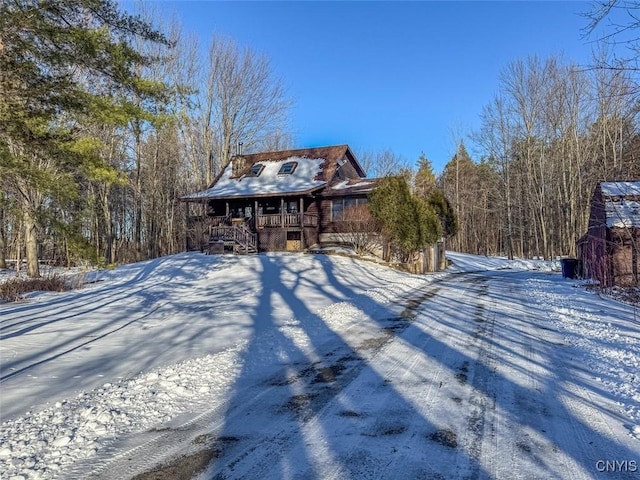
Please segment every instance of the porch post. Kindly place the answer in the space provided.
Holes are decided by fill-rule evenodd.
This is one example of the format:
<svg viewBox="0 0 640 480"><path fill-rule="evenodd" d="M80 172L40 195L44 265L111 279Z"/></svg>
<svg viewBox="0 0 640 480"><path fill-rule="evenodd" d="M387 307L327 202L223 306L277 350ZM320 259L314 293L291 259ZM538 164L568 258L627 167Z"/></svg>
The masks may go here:
<svg viewBox="0 0 640 480"><path fill-rule="evenodd" d="M281 212L281 227L284 228L285 228L285 221L284 202L284 197L281 197L281 204L280 208Z"/></svg>
<svg viewBox="0 0 640 480"><path fill-rule="evenodd" d="M229 214L229 203L227 200L225 203L225 216L228 216Z"/></svg>
<svg viewBox="0 0 640 480"><path fill-rule="evenodd" d="M303 197L301 197L299 201L299 210L300 222L301 226L304 226L304 219L303 215L304 211L304 204Z"/></svg>
<svg viewBox="0 0 640 480"><path fill-rule="evenodd" d="M300 227L300 236L301 250L305 250L304 235L304 210L303 212L304 202L303 197L300 197L299 203L300 205L299 211Z"/></svg>

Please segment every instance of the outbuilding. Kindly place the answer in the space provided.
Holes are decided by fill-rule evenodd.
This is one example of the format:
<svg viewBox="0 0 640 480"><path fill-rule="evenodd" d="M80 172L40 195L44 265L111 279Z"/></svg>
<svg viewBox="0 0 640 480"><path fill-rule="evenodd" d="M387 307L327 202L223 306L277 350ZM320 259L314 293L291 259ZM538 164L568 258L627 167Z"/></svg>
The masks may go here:
<svg viewBox="0 0 640 480"><path fill-rule="evenodd" d="M587 233L578 240L578 255L581 262L581 272L584 277L599 281L601 286L608 287L615 285L622 286L638 285L640 226L640 181L619 181L617 182L601 182L595 187L590 206L590 213Z"/></svg>

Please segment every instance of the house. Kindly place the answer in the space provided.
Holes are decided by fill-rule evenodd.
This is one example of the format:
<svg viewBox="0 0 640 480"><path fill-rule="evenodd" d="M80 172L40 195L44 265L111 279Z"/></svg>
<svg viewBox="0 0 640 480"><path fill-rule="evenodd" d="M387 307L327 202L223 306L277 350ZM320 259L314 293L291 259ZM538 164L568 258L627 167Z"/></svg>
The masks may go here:
<svg viewBox="0 0 640 480"><path fill-rule="evenodd" d="M581 263L583 277L597 279L603 287L616 285L623 286L638 285L640 226L640 181L627 181L625 182L601 182L595 187L590 206L590 214L587 233L578 242L578 255Z"/></svg>
<svg viewBox="0 0 640 480"><path fill-rule="evenodd" d="M268 152L234 156L206 190L186 195L181 198L187 205L187 249L207 248L211 253L232 250L236 253L252 253L258 251L301 251L318 244L339 243L350 219L349 213L367 204L367 196L376 186L378 179L366 179L364 171L348 145L335 146Z"/></svg>

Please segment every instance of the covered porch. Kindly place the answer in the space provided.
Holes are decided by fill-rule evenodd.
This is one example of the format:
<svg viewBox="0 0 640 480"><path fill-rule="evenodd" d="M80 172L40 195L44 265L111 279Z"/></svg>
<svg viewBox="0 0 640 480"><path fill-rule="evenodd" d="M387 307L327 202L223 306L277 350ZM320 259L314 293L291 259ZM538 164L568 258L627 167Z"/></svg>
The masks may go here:
<svg viewBox="0 0 640 480"><path fill-rule="evenodd" d="M223 200L208 200L206 206L206 223L212 225L230 225L236 223L247 223L252 230L257 230L265 228L291 228L314 227L318 226L318 214L309 211L313 204L313 199L301 197L296 198L286 197L266 197L264 198L250 198Z"/></svg>
<svg viewBox="0 0 640 480"><path fill-rule="evenodd" d="M317 242L319 224L317 203L315 197L308 195L304 196L266 196L262 197L217 199L204 198L187 203L187 249L205 248L213 232L218 232L222 228L230 229L237 227L252 233L256 236L258 249L262 251L282 251L286 250L299 251Z"/></svg>

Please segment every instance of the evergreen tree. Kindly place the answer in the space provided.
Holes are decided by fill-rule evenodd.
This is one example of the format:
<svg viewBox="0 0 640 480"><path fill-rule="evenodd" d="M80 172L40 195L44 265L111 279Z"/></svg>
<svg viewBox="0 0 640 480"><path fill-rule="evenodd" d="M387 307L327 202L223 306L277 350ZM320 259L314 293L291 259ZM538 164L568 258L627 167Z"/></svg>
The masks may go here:
<svg viewBox="0 0 640 480"><path fill-rule="evenodd" d="M424 153L421 154L418 160L418 168L415 177L415 194L423 198L427 198L436 187L436 176L433 170L432 162L428 160Z"/></svg>
<svg viewBox="0 0 640 480"><path fill-rule="evenodd" d="M483 187L478 184L476 176L476 165L469 155L463 142L461 142L456 153L446 165L440 177L439 182L444 196L451 201L454 213L460 228L466 234L461 238L460 234L453 239L452 246L455 250L464 251L471 251L466 241L468 232L472 227L472 209Z"/></svg>
<svg viewBox="0 0 640 480"><path fill-rule="evenodd" d="M454 235L458 232L458 221L455 212L450 203L440 189L434 189L428 197L427 202L439 218L442 226L442 232L445 237L450 237Z"/></svg>
<svg viewBox="0 0 640 480"><path fill-rule="evenodd" d="M28 274L33 277L38 276L37 228L45 225L54 205L67 204L78 199L78 184L82 178L113 179L116 174L99 156L100 141L82 128L82 122L125 124L135 118L148 118L145 112L162 91L161 85L145 80L139 73L151 60L137 53L130 44L133 38L168 44L163 35L138 18L120 12L112 0L23 0L3 2L0 6L0 174L11 181L22 210Z"/></svg>
<svg viewBox="0 0 640 480"><path fill-rule="evenodd" d="M385 177L370 195L369 204L372 214L382 227L382 233L390 242L396 246L403 262L409 261L418 251L435 242L441 235L441 226L438 217L425 200L412 195L404 177Z"/></svg>

